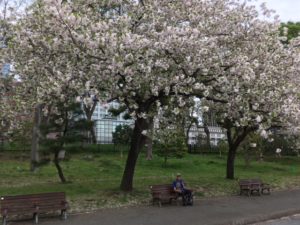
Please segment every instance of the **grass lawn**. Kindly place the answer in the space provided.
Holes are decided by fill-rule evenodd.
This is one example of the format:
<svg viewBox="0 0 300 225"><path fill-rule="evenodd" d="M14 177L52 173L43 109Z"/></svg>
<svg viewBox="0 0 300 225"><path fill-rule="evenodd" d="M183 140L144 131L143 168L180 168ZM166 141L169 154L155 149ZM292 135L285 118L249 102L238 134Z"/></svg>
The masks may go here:
<svg viewBox="0 0 300 225"><path fill-rule="evenodd" d="M124 194L118 190L126 158L125 155L122 159L119 154L100 153L102 154L75 154L67 161L62 162L62 166L69 183L65 184L60 184L54 165L51 163L40 168L37 172L33 173L28 171L29 166L28 159L19 159L11 157L1 157L0 172L0 195L7 195L59 191L65 191L69 199L71 205L72 211L87 211L104 207L116 207L124 205L140 204L148 204L150 199L149 189L148 186L152 184L171 183L176 173L178 172L182 173L184 179L196 192L198 197L233 195L238 193L238 189L237 180L225 180L225 176L226 156L220 157L216 155L187 155L182 159L169 159L167 167L162 167L163 159L155 156L153 161L146 161L143 154L140 155L136 169L134 184L135 190L130 194ZM250 167L246 168L243 158L238 157L236 164L236 178L260 178L264 181L270 183L275 190L290 189L300 187L299 181L300 175L300 158L295 157L271 158L265 158L265 162L252 161Z"/></svg>

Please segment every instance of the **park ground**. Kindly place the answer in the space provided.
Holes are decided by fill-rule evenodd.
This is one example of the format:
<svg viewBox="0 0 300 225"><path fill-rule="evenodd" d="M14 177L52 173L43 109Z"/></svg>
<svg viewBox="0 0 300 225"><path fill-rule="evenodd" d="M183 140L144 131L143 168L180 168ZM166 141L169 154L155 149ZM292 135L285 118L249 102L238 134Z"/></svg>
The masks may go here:
<svg viewBox="0 0 300 225"><path fill-rule="evenodd" d="M125 206L148 205L151 199L149 189L149 185L154 184L171 183L176 173L180 172L188 185L196 191L196 199L203 199L209 197L231 196L238 194L238 179L247 178L261 178L263 181L271 184L273 191L286 190L290 190L300 188L300 158L294 157L285 157L279 158L271 157L265 157L263 162L253 160L249 166L246 166L242 156L238 156L236 162L236 180L225 180L226 155L220 156L216 154L187 154L184 158L178 159L169 159L167 166L163 165L163 159L155 155L153 161L147 161L144 154L140 155L136 169L134 183L134 190L131 194L126 194L119 191L119 186L125 164L126 154L122 157L121 153L89 153L78 153L67 156L67 160L62 162L62 167L69 182L64 184L60 183L53 163L49 163L40 167L36 172L29 172L29 160L26 155L1 153L0 176L0 191L1 195L13 195L46 192L62 191L66 192L73 213L92 211L103 208L113 208Z"/></svg>

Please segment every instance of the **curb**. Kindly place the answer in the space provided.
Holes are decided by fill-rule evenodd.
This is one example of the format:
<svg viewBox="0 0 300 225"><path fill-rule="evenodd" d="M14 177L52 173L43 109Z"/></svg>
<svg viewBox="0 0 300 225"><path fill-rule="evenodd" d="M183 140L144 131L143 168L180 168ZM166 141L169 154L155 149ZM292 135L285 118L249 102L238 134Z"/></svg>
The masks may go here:
<svg viewBox="0 0 300 225"><path fill-rule="evenodd" d="M219 225L250 225L255 223L259 223L266 222L270 220L278 219L289 216L300 214L300 209L288 209L290 210L281 211L266 215L258 215L254 218L239 219L233 222L218 224Z"/></svg>

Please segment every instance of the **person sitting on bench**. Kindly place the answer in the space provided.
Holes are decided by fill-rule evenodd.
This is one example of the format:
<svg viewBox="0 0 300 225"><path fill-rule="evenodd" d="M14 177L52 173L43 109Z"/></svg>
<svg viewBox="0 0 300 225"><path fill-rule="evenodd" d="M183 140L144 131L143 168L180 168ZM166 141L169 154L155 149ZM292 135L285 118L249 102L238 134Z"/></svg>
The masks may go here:
<svg viewBox="0 0 300 225"><path fill-rule="evenodd" d="M183 205L192 205L193 200L192 191L186 188L185 184L181 177L181 175L179 172L176 177L176 179L173 183L173 187L175 192L176 192L181 196L182 196Z"/></svg>

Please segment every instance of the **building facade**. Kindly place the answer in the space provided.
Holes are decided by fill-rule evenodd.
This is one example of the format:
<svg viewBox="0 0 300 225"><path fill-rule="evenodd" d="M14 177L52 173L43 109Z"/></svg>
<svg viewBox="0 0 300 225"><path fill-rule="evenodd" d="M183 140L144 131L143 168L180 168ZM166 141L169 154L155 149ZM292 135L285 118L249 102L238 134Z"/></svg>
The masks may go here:
<svg viewBox="0 0 300 225"><path fill-rule="evenodd" d="M222 140L226 140L226 135L225 130L218 126L208 126L209 133L210 137L210 142L212 146L217 146L220 141ZM190 145L196 145L198 144L200 139L204 139L206 138L206 134L204 128L205 127L198 127L194 126L190 129L189 136L189 141L188 141Z"/></svg>
<svg viewBox="0 0 300 225"><path fill-rule="evenodd" d="M112 135L118 125L123 125L125 124L130 125L134 124L132 120L125 120L123 119L124 113L121 114L115 117L112 116L109 112L110 107L116 108L118 107L118 103L114 102L107 104L102 104L98 103L96 107L93 115L92 118L95 123L95 130L97 143L102 144L108 144L113 143L113 135Z"/></svg>
<svg viewBox="0 0 300 225"><path fill-rule="evenodd" d="M96 135L97 143L102 144L108 144L113 143L113 133L118 125L133 125L134 121L132 120L123 120L124 112L118 116L114 117L108 112L111 107L118 108L118 103L116 102L106 104L102 104L98 103L95 109L94 113L92 117L95 123L95 131ZM212 146L217 146L220 141L226 139L226 134L224 130L215 123L210 122L210 126L208 126L209 131L210 135L210 141ZM205 138L206 134L203 127L194 126L190 129L188 143L191 145L196 145L199 141L199 137Z"/></svg>

